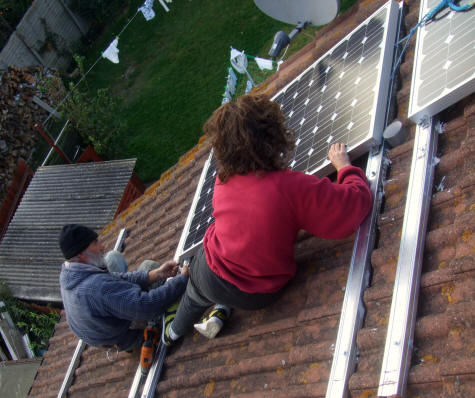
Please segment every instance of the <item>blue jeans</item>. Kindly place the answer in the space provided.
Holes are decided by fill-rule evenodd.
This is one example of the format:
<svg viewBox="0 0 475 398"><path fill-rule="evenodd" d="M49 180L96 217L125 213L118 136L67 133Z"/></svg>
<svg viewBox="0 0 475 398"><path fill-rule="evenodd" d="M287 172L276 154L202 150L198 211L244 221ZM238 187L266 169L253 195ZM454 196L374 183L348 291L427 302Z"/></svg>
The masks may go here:
<svg viewBox="0 0 475 398"><path fill-rule="evenodd" d="M104 257L109 272L117 272L122 273L128 271L128 265L123 255L118 251L113 250L106 253ZM152 260L144 260L141 264L138 269L141 270L147 271L147 272L160 266L158 263Z"/></svg>

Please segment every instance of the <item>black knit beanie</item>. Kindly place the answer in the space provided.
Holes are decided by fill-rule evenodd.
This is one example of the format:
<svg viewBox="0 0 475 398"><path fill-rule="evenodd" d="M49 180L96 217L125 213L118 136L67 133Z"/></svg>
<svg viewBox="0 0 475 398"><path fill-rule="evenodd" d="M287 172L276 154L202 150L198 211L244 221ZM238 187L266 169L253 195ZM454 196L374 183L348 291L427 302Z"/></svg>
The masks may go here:
<svg viewBox="0 0 475 398"><path fill-rule="evenodd" d="M61 232L59 239L59 244L62 252L65 258L69 259L77 255L85 250L93 241L97 239L98 235L97 233L88 227L76 224L69 224L64 226Z"/></svg>

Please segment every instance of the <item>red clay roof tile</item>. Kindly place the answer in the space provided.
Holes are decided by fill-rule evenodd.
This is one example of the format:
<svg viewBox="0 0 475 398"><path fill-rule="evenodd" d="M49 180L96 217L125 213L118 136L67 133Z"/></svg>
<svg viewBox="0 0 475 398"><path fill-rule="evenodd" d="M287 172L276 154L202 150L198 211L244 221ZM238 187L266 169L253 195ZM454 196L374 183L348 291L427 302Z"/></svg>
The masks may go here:
<svg viewBox="0 0 475 398"><path fill-rule="evenodd" d="M336 242L323 241L303 232L299 237L295 250L299 271L282 298L264 310L251 312L237 310L219 338L208 341L198 334L189 335L170 351L157 392L168 397L199 397L279 398L325 396L353 243L352 238ZM473 377L475 372L473 323L474 261L474 167L475 107L473 95L439 115L445 124L444 133L439 136L438 163L433 185L444 184L440 191L434 190L425 247L417 321L415 331L413 364L410 370L407 397L475 397ZM400 70L400 87L397 93L397 115L409 132L407 141L389 152L391 163L385 183L385 204L378 218L378 238L371 257L372 273L371 282L363 297L366 312L363 328L357 335L359 359L356 371L350 379L349 388L352 397L367 398L376 396L393 290L412 154L415 126L407 117L415 42L413 38ZM209 153L209 142L203 140L188 153L138 200L106 229L102 237L111 247L120 228L126 227L129 231L124 253L134 270L144 258L163 260L173 257L202 167ZM74 398L83 396L126 397L138 362L138 353L120 353L116 362L108 362L103 351L88 347L84 353L69 396ZM271 94L282 87L386 1L365 0L318 33L313 43L282 65L281 69L259 89ZM30 395L40 397L56 396L76 343L63 318L56 330ZM418 20L419 1L407 1L406 27L412 27Z"/></svg>

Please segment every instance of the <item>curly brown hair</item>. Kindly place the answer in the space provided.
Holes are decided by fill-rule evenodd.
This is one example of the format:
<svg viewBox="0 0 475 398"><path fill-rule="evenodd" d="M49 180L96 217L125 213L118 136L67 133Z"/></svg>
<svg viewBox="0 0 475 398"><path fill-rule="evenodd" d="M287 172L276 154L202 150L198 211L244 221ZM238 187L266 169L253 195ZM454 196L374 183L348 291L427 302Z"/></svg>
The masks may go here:
<svg viewBox="0 0 475 398"><path fill-rule="evenodd" d="M219 178L222 183L226 182L230 177L236 174L243 175L252 172L261 172L282 170L288 167L288 157L295 145L295 139L292 130L287 127L284 116L278 104L270 100L268 96L261 94L256 95L250 94L239 97L237 102L230 102L220 106L204 124L203 130L211 139L215 157L217 161Z"/></svg>

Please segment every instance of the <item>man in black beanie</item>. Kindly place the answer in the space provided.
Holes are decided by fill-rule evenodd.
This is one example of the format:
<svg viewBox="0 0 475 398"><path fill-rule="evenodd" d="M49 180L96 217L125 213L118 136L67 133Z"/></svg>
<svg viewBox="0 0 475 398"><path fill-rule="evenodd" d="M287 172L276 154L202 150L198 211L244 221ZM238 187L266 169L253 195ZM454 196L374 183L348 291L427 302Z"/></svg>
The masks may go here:
<svg viewBox="0 0 475 398"><path fill-rule="evenodd" d="M88 227L76 224L64 225L59 238L59 245L66 260L63 264L60 275L61 293L68 323L75 335L90 345L96 346L111 347L129 351L141 343L143 330L130 328L132 321L147 321L159 318L183 293L187 285L188 268L184 267L180 275L169 279L161 286L147 290L152 285L176 275L179 264L170 260L160 266L152 260L145 260L136 272L126 272L127 264L121 253L113 251L104 256L104 246L99 242L97 233ZM120 270L125 272L109 272L109 270Z"/></svg>

